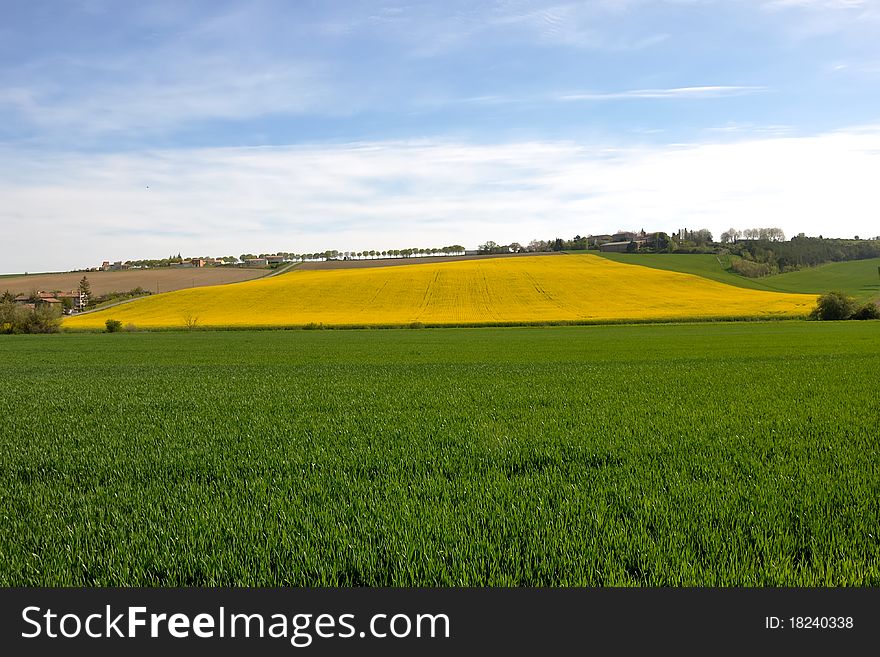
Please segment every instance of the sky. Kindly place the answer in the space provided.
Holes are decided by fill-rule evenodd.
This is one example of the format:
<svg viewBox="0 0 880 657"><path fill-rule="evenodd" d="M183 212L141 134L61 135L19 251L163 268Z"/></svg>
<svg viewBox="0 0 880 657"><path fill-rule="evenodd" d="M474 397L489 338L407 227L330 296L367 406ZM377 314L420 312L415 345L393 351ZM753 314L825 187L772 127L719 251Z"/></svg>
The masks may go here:
<svg viewBox="0 0 880 657"><path fill-rule="evenodd" d="M192 255L360 250L518 242L643 229L648 231L708 228L717 238L726 228L781 227L787 235L880 236L880 0L595 0L584 2L494 1L238 1L0 0L0 273L70 270L120 260Z"/></svg>

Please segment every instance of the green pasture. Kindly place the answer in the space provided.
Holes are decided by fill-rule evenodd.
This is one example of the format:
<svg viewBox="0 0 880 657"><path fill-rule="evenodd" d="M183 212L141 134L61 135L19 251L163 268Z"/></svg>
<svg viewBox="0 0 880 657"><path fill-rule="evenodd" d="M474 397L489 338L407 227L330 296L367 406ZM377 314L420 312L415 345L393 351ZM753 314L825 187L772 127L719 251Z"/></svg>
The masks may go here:
<svg viewBox="0 0 880 657"><path fill-rule="evenodd" d="M240 586L584 586L880 586L880 322L774 322L768 323L465 329L77 334L0 336L0 586Z"/></svg>

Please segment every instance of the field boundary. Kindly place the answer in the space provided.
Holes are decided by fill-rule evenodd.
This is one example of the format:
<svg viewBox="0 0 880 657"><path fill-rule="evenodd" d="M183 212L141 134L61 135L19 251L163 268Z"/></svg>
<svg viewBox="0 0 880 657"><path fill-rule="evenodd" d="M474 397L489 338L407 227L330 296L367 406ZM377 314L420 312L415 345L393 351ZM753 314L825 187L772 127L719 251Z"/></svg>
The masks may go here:
<svg viewBox="0 0 880 657"><path fill-rule="evenodd" d="M347 323L343 324L326 324L312 322L305 324L253 325L215 325L197 326L191 329L181 326L135 328L130 332L149 332L154 333L202 331L200 332L316 330L355 330L412 329L485 328L546 327L582 326L599 326L661 324L665 325L737 323L772 323L788 321L807 321L808 314L781 314L779 315L683 317L685 318L626 319L564 320L464 322L451 323L421 322L368 324ZM61 333L104 333L102 328L72 328L62 327Z"/></svg>

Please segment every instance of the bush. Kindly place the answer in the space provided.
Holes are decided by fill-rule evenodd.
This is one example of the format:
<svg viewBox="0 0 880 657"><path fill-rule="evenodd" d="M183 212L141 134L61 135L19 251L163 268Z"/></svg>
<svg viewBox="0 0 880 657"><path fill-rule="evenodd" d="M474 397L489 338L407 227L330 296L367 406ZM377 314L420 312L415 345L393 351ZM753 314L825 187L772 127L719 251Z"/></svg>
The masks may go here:
<svg viewBox="0 0 880 657"><path fill-rule="evenodd" d="M732 258L730 268L739 275L751 278L758 278L767 276L773 273L773 269L771 265L767 263L760 263L751 261L746 259Z"/></svg>
<svg viewBox="0 0 880 657"><path fill-rule="evenodd" d="M855 320L861 320L880 319L880 306L873 302L869 302L858 308L852 315L851 318Z"/></svg>
<svg viewBox="0 0 880 657"><path fill-rule="evenodd" d="M113 319L108 319L105 323L106 328L106 332L111 333L119 332L122 328L122 321Z"/></svg>
<svg viewBox="0 0 880 657"><path fill-rule="evenodd" d="M409 326L410 329L421 329L425 328L424 324L422 322L414 321Z"/></svg>
<svg viewBox="0 0 880 657"><path fill-rule="evenodd" d="M850 319L856 311L856 303L853 298L839 291L832 291L822 295L818 298L816 308L811 312L810 317L814 319L823 320L843 320Z"/></svg>
<svg viewBox="0 0 880 657"><path fill-rule="evenodd" d="M0 303L0 333L15 334L38 333L53 333L58 332L61 320L59 310L46 306L31 309L12 303Z"/></svg>

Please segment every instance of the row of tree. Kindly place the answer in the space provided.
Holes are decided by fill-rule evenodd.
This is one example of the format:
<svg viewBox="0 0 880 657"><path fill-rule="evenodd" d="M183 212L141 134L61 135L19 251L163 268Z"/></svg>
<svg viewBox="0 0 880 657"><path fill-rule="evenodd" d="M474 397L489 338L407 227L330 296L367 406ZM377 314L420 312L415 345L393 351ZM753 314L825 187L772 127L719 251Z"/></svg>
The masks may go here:
<svg viewBox="0 0 880 657"><path fill-rule="evenodd" d="M731 228L721 234L720 238L721 244L735 243L741 239L748 240L758 240L774 242L784 242L786 238L782 229L773 227L775 228L750 228L742 230Z"/></svg>
<svg viewBox="0 0 880 657"><path fill-rule="evenodd" d="M282 251L270 254L241 254L239 259L243 261L255 258L263 258L271 256L282 256L285 260L296 261L306 261L340 259L352 259L401 258L437 256L458 255L465 253L465 247L460 245L450 245L441 247L428 247L424 248L418 247L399 249L352 251L329 250L321 252L303 253L286 252Z"/></svg>
<svg viewBox="0 0 880 657"><path fill-rule="evenodd" d="M731 265L740 273L751 276L760 276L811 267L827 262L858 260L880 257L880 240L845 240L798 236L788 241L753 240L743 241L728 245L730 253L741 257L743 262L735 262ZM746 269L751 273L738 269Z"/></svg>
<svg viewBox="0 0 880 657"><path fill-rule="evenodd" d="M592 236L576 235L569 239L557 237L547 240L531 240L526 247L515 241L509 244L499 244L490 240L478 246L478 253L483 254L524 253L573 251L595 249L602 243ZM708 230L702 229L698 231L685 231L687 237L671 236L665 232L647 233L643 231L634 234L638 238L641 245L638 249L653 252L668 252L684 248L701 246L711 243L712 235ZM633 250L637 250L635 240L632 240Z"/></svg>

